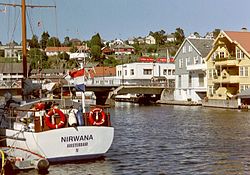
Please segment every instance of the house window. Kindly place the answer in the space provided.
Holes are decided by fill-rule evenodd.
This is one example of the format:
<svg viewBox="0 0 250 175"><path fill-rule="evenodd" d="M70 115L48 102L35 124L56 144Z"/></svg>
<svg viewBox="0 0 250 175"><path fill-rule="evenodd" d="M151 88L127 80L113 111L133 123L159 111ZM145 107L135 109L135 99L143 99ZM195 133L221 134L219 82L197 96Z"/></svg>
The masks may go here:
<svg viewBox="0 0 250 175"><path fill-rule="evenodd" d="M186 57L186 66L189 65L191 65L191 60L189 56L187 59Z"/></svg>
<svg viewBox="0 0 250 175"><path fill-rule="evenodd" d="M168 71L168 75L171 75L171 71L172 72L170 68Z"/></svg>
<svg viewBox="0 0 250 175"><path fill-rule="evenodd" d="M127 75L127 70L125 70L125 75Z"/></svg>
<svg viewBox="0 0 250 175"><path fill-rule="evenodd" d="M204 87L204 74L198 74L199 80L199 87Z"/></svg>
<svg viewBox="0 0 250 175"><path fill-rule="evenodd" d="M210 69L208 71L208 78L213 78L213 71L214 70Z"/></svg>
<svg viewBox="0 0 250 175"><path fill-rule="evenodd" d="M205 58L204 60L201 56L202 64L206 63L205 62Z"/></svg>
<svg viewBox="0 0 250 175"><path fill-rule="evenodd" d="M152 69L143 69L143 74L146 75L152 75Z"/></svg>
<svg viewBox="0 0 250 175"><path fill-rule="evenodd" d="M213 95L213 86L208 86L208 92L210 96Z"/></svg>
<svg viewBox="0 0 250 175"><path fill-rule="evenodd" d="M220 52L220 58L224 58L225 56L224 52Z"/></svg>
<svg viewBox="0 0 250 175"><path fill-rule="evenodd" d="M199 64L199 57L197 56L195 57L194 58L194 64Z"/></svg>
<svg viewBox="0 0 250 175"><path fill-rule="evenodd" d="M169 70L165 69L163 71L163 75L167 75L167 71Z"/></svg>
<svg viewBox="0 0 250 175"><path fill-rule="evenodd" d="M192 77L193 76L189 75L189 87L192 87Z"/></svg>
<svg viewBox="0 0 250 175"><path fill-rule="evenodd" d="M183 53L186 53L186 48L187 47L183 46Z"/></svg>
<svg viewBox="0 0 250 175"><path fill-rule="evenodd" d="M189 47L188 51L191 52L192 52L192 46L189 46Z"/></svg>
<svg viewBox="0 0 250 175"><path fill-rule="evenodd" d="M248 76L248 67L239 67L239 76Z"/></svg>
<svg viewBox="0 0 250 175"><path fill-rule="evenodd" d="M181 88L181 75L179 75L178 78L178 87Z"/></svg>
<svg viewBox="0 0 250 175"><path fill-rule="evenodd" d="M236 58L239 59L243 59L244 58L244 54L237 46L236 49Z"/></svg>
<svg viewBox="0 0 250 175"><path fill-rule="evenodd" d="M240 85L240 92L241 92L249 88L249 85Z"/></svg>
<svg viewBox="0 0 250 175"><path fill-rule="evenodd" d="M179 68L182 68L183 66L183 58L179 59Z"/></svg>
<svg viewBox="0 0 250 175"><path fill-rule="evenodd" d="M131 69L130 72L131 75L134 75L134 69Z"/></svg>
<svg viewBox="0 0 250 175"><path fill-rule="evenodd" d="M172 70L172 75L175 75L175 70Z"/></svg>

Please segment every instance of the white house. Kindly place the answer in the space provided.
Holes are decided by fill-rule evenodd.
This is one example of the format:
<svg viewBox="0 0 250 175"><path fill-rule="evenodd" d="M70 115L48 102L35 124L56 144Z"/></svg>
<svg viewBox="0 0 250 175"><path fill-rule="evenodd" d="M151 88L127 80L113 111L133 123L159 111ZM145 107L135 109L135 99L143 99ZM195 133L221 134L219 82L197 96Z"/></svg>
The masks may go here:
<svg viewBox="0 0 250 175"><path fill-rule="evenodd" d="M152 36L150 35L145 38L145 43L148 44L156 44L156 39Z"/></svg>
<svg viewBox="0 0 250 175"><path fill-rule="evenodd" d="M116 77L121 80L121 84L132 85L154 85L167 86L169 87L174 85L175 75L175 65L172 63L165 63L143 62L137 62L133 63L130 63L116 66Z"/></svg>

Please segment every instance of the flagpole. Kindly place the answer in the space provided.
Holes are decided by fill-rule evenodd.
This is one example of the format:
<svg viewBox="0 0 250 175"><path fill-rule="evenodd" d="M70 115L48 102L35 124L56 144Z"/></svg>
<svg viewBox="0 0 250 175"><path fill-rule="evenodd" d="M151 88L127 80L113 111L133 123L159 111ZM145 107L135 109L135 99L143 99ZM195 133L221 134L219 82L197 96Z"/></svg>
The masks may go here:
<svg viewBox="0 0 250 175"><path fill-rule="evenodd" d="M82 108L84 114L86 112L85 107L86 106L85 103L85 90L81 92L82 96ZM83 63L81 66L81 69L83 69ZM85 57L84 59L84 65L85 63ZM84 78L84 77L83 76L83 78Z"/></svg>
<svg viewBox="0 0 250 175"><path fill-rule="evenodd" d="M85 92L81 92L82 94L82 107L83 113L87 112L85 110Z"/></svg>

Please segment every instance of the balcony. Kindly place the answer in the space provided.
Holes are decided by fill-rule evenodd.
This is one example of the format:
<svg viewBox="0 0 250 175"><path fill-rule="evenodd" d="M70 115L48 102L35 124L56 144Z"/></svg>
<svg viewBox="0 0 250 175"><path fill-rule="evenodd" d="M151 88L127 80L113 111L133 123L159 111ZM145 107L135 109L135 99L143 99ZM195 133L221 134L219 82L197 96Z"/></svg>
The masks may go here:
<svg viewBox="0 0 250 175"><path fill-rule="evenodd" d="M195 64L191 65L187 65L186 69L189 71L194 70L206 70L206 65L204 64Z"/></svg>
<svg viewBox="0 0 250 175"><path fill-rule="evenodd" d="M229 57L225 58L217 58L213 61L215 61L215 66L227 65L230 66L238 66L239 62L239 60L236 60L236 57Z"/></svg>
<svg viewBox="0 0 250 175"><path fill-rule="evenodd" d="M238 75L234 75L230 76L231 75L221 75L223 76L214 77L213 81L211 82L216 83L231 83L229 84L234 83L239 83L240 79L239 81L239 76Z"/></svg>

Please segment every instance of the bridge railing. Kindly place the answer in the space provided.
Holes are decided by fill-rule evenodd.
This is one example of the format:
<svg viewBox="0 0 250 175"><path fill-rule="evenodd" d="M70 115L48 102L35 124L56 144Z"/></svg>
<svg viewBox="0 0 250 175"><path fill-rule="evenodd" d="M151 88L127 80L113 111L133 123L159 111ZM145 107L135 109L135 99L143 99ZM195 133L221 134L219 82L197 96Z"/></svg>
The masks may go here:
<svg viewBox="0 0 250 175"><path fill-rule="evenodd" d="M17 88L21 88L21 80L3 80L1 81L0 82L0 89L6 89Z"/></svg>
<svg viewBox="0 0 250 175"><path fill-rule="evenodd" d="M95 86L99 86L103 85L108 86L152 86L169 87L174 87L174 86L173 82L165 81L153 81L149 79L136 79L138 80L130 79L120 79L116 77L95 77L94 79L88 80L87 79L86 86L90 85Z"/></svg>

